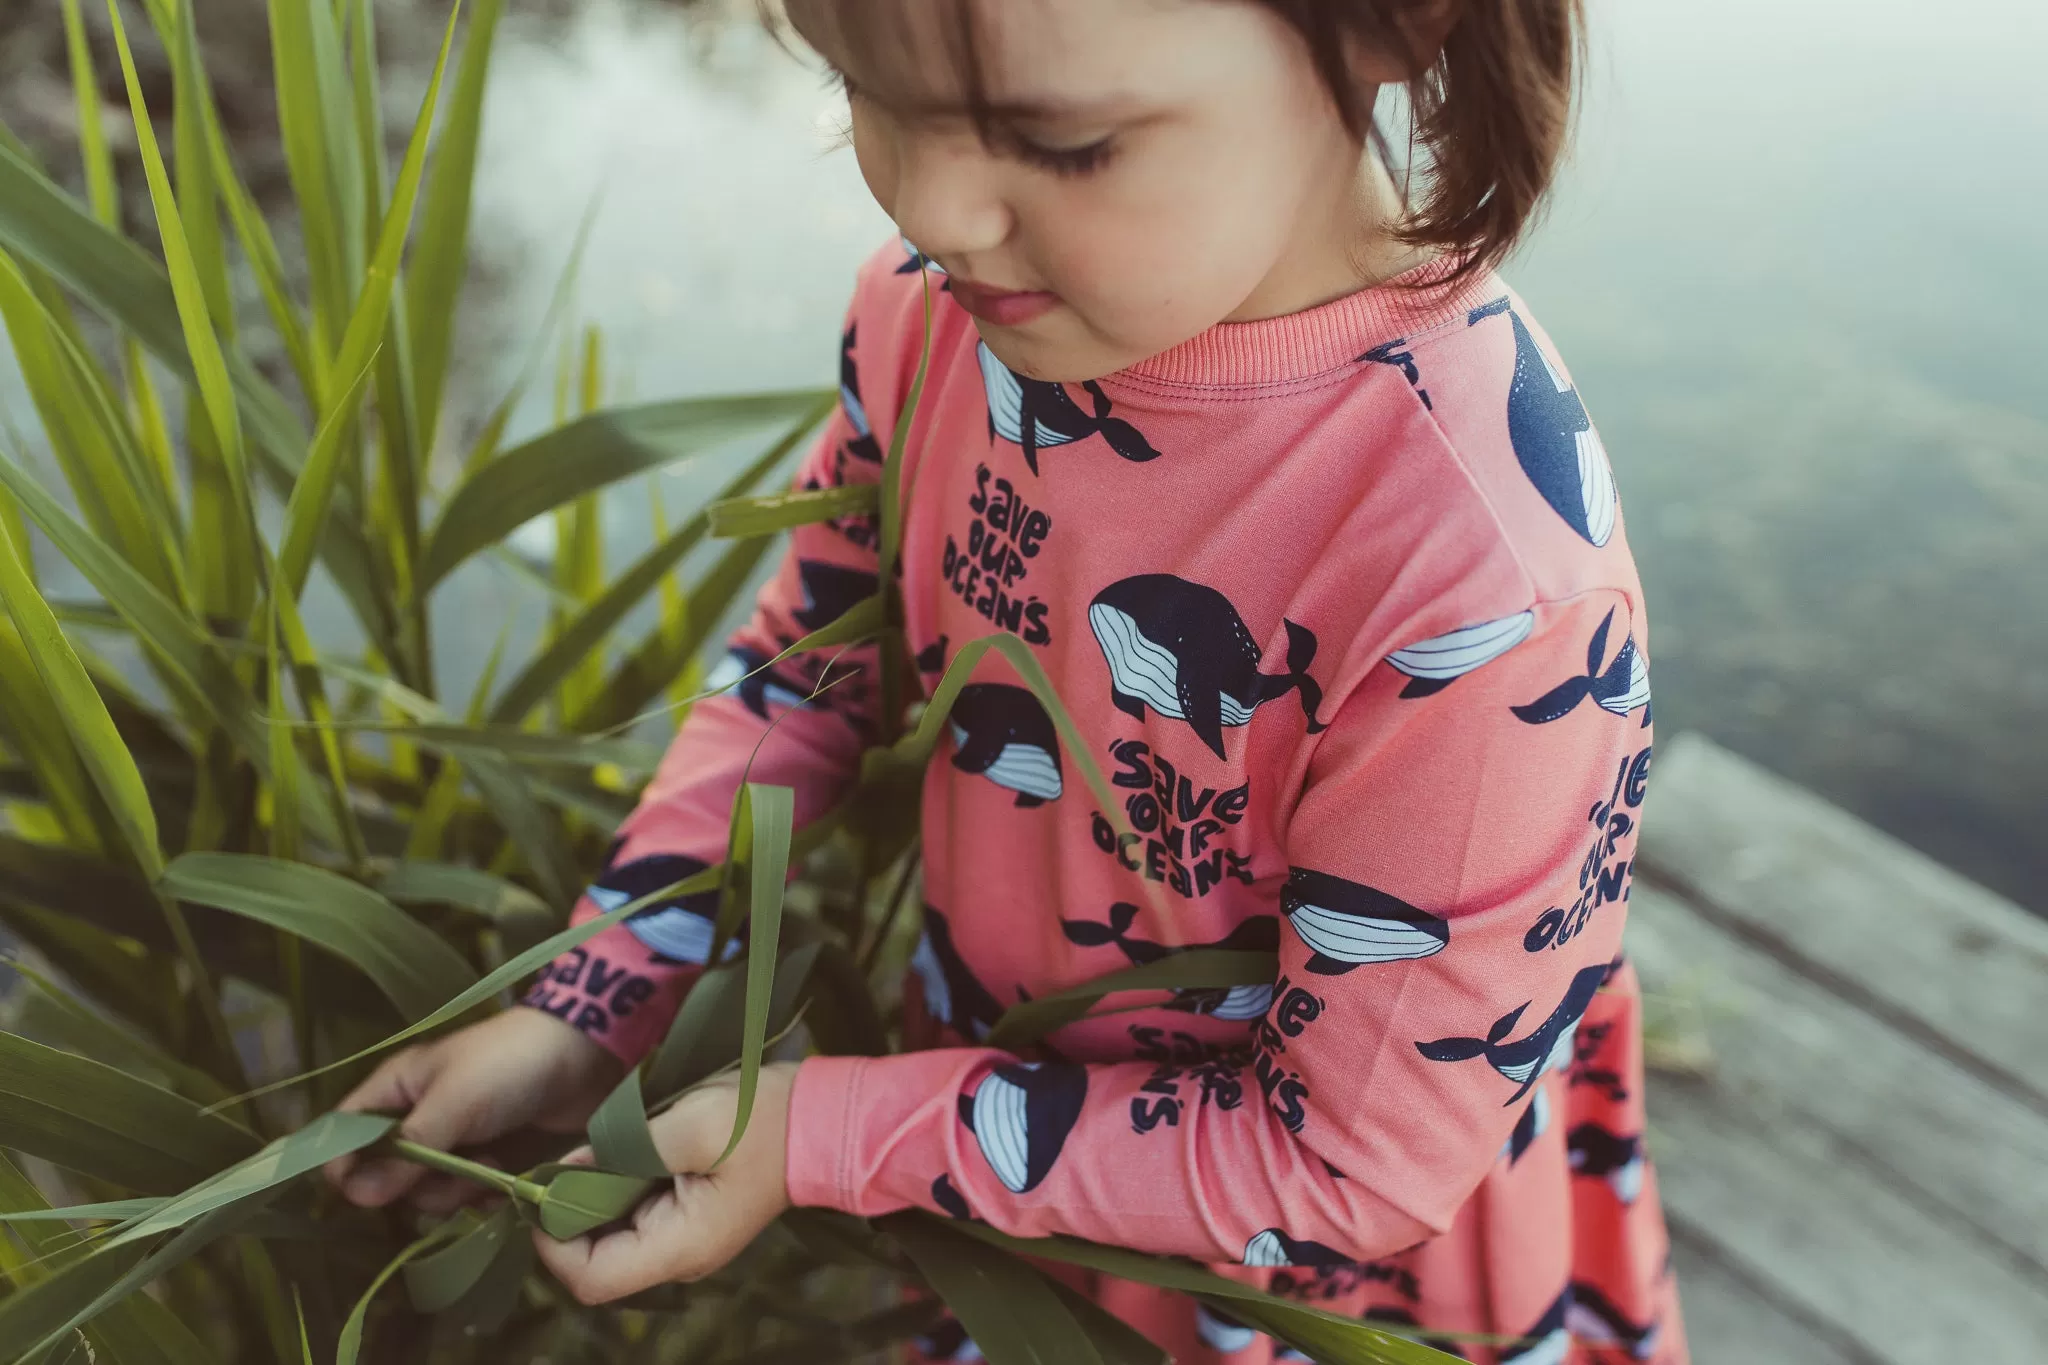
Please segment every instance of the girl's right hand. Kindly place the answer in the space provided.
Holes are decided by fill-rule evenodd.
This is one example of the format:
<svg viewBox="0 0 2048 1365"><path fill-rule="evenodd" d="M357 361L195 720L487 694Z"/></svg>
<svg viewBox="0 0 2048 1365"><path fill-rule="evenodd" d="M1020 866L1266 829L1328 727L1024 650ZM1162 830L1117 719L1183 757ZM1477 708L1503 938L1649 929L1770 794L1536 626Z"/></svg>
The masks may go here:
<svg viewBox="0 0 2048 1365"><path fill-rule="evenodd" d="M488 1142L528 1125L563 1134L577 1131L623 1075L623 1067L607 1050L567 1023L537 1009L516 1007L452 1035L393 1055L339 1104L340 1110L404 1113L399 1135L425 1146L449 1151ZM427 1173L423 1168L395 1158L349 1155L328 1163L324 1172L350 1202L366 1207L383 1206L413 1190L416 1204L431 1212L451 1211L476 1192L455 1176Z"/></svg>

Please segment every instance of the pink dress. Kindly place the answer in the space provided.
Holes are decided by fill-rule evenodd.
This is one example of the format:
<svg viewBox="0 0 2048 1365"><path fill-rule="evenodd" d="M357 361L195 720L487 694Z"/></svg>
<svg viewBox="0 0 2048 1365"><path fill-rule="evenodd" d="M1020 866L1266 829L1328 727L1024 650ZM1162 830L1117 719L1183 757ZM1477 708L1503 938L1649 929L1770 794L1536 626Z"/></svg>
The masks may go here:
<svg viewBox="0 0 2048 1365"><path fill-rule="evenodd" d="M1040 705L995 655L981 663L929 771L923 803L926 918L908 991L921 1050L878 1059L807 1059L794 1087L788 1178L794 1201L871 1216L916 1205L1029 1237L1058 1233L1214 1263L1336 1311L1474 1337L1455 1346L1470 1359L1527 1365L1687 1359L1654 1175L1645 1157L1638 988L1620 948L1652 741L1645 613L1605 451L1569 376L1520 299L1489 273L1449 294L1385 285L1294 316L1219 327L1123 372L1080 386L1020 378L993 356L933 273L891 246L864 268L843 339L843 405L798 476L803 487L874 481L923 343L925 280L935 299L929 384L906 445L902 586L909 642L927 690L962 643L1009 630L1036 652L1113 787L1123 827L1107 818ZM734 787L772 718L752 779L795 788L799 824L827 812L851 782L876 699L865 675L809 701L818 654L751 671L876 588L876 524L853 518L801 529L714 680L748 679L693 709L580 915L616 907L723 857ZM657 1042L710 950L710 897L655 906L555 964L529 998L633 1060ZM1278 950L1271 985L1181 992L1065 1027L1028 1059L976 1045L1011 1004L1202 944ZM1256 1365L1288 1355L1245 1327L1151 1289L1094 1284L1101 1301L1188 1361ZM929 1360L979 1359L954 1325L923 1343Z"/></svg>

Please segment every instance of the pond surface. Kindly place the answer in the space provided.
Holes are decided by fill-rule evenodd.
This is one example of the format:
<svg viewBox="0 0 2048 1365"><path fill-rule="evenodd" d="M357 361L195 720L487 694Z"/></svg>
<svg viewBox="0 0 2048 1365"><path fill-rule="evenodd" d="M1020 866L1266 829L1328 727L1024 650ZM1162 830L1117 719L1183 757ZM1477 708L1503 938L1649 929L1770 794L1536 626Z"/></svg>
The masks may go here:
<svg viewBox="0 0 2048 1365"><path fill-rule="evenodd" d="M2036 910L2048 912L2048 659L2048 249L2048 103L2040 85L2048 12L2037 0L1718 0L1592 0L1596 52L1578 149L1549 218L1509 273L1565 351L1613 454L1649 598L1662 728L1702 730ZM563 256L594 195L602 196L577 296L577 317L603 326L613 391L642 398L834 381L840 320L855 265L891 231L830 134L833 106L819 82L749 26L696 30L668 10L600 2L563 25L511 25L495 69L477 204L480 247L498 282L490 307L467 319L465 366L473 396L495 399L539 326ZM505 621L532 630L532 591L499 574L464 573L436 600L437 621L475 648L443 650L457 702ZM644 496L607 504L614 567L647 540ZM547 423L551 385L544 370L518 420L528 432ZM676 474L672 506L686 503L705 476Z"/></svg>

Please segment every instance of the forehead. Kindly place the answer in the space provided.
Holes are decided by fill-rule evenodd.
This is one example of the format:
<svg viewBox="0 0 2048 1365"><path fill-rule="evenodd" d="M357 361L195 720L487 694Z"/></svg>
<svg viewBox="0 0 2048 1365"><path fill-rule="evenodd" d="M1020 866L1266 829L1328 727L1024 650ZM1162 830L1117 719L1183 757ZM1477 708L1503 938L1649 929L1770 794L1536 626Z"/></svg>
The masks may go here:
<svg viewBox="0 0 2048 1365"><path fill-rule="evenodd" d="M980 106L997 113L1028 115L1156 98L1183 83L1193 59L1186 26L1170 22L1172 15L1208 8L1180 0L785 0L790 21L807 42L871 96L908 111L943 114Z"/></svg>

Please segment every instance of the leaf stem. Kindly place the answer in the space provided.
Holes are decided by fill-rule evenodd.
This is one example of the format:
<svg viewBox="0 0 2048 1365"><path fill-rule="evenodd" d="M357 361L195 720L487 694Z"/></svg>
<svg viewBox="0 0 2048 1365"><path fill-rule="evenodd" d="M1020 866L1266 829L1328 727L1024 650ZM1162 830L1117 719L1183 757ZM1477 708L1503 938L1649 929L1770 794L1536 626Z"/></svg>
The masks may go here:
<svg viewBox="0 0 2048 1365"><path fill-rule="evenodd" d="M390 1145L394 1153L414 1163L494 1189L505 1195L536 1203L542 1191L540 1186L484 1164L405 1139L391 1139Z"/></svg>

